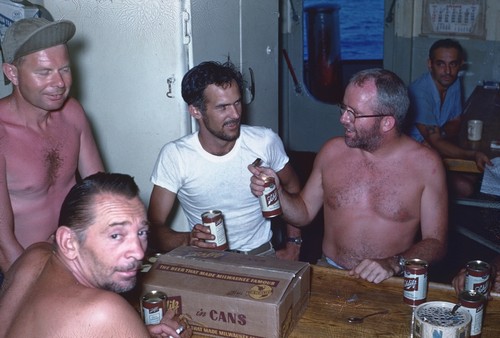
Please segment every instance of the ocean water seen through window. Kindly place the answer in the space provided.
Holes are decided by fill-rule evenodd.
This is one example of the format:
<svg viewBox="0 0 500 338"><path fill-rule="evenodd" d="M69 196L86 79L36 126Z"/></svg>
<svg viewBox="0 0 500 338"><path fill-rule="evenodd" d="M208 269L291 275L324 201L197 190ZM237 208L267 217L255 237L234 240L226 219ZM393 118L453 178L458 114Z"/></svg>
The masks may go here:
<svg viewBox="0 0 500 338"><path fill-rule="evenodd" d="M311 94L319 100L329 103L337 103L342 95L341 87L357 68L371 68L373 64L381 66L383 58L384 18L384 0L303 0L303 28L304 80Z"/></svg>

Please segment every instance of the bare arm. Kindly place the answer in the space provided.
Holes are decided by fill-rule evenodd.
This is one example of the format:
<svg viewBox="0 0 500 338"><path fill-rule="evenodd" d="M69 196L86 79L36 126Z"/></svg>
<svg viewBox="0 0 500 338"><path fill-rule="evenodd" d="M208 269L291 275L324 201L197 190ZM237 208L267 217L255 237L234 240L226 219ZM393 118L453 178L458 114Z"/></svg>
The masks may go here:
<svg viewBox="0 0 500 338"><path fill-rule="evenodd" d="M280 171L277 174L281 183L285 190L289 192L294 194L300 192L300 183L297 175L294 170L290 164L286 164L284 168ZM293 243L286 242L286 248L277 252L277 257L281 259L298 260L300 252L300 245ZM287 223L287 237L292 238L301 237L301 230L294 226Z"/></svg>
<svg viewBox="0 0 500 338"><path fill-rule="evenodd" d="M176 194L164 188L154 185L150 199L148 211L148 217L151 224L151 234L150 239L154 247L162 251L169 251L180 246L185 246L189 244L190 236L190 232L177 232L171 229L166 223L168 217L174 204L176 198Z"/></svg>
<svg viewBox="0 0 500 338"><path fill-rule="evenodd" d="M81 176L83 178L95 173L104 171L104 166L91 129L90 124L83 111L83 108L79 107L82 109L83 116L83 120L81 124L80 149L78 165L78 169Z"/></svg>
<svg viewBox="0 0 500 338"><path fill-rule="evenodd" d="M441 130L438 126L432 125L417 124L417 128L424 138L427 143L433 148L437 150L439 154L443 157L455 158L475 161L477 166L482 170L484 170L485 165L492 165L492 164L488 157L482 152L471 150L461 148L449 140L441 135ZM445 124L445 130L454 129L453 120L449 122L453 125L447 128Z"/></svg>
<svg viewBox="0 0 500 338"><path fill-rule="evenodd" d="M445 172L441 161L436 155L427 167L428 174L423 176L426 180L420 203L421 209L420 215L422 240L414 245L408 250L402 254L406 259L411 258L417 258L425 260L430 264L437 262L446 254L447 244L448 220L448 201Z"/></svg>
<svg viewBox="0 0 500 338"><path fill-rule="evenodd" d="M264 182L260 176L262 174L269 176L273 176L276 180L281 204L283 211L283 218L289 223L296 226L304 226L310 223L314 218L321 207L323 202L323 189L321 183L321 172L319 168L318 161L320 154L316 158L312 172L303 190L299 193L292 193L285 190L282 186L278 175L272 170L268 168L248 166L253 175L251 178L251 189L253 194L257 196L262 195L264 188Z"/></svg>
<svg viewBox="0 0 500 338"><path fill-rule="evenodd" d="M5 272L6 272L23 251L23 248L17 240L14 230L14 221L12 208L7 185L6 168L6 164L4 156L0 154L0 234L0 269Z"/></svg>

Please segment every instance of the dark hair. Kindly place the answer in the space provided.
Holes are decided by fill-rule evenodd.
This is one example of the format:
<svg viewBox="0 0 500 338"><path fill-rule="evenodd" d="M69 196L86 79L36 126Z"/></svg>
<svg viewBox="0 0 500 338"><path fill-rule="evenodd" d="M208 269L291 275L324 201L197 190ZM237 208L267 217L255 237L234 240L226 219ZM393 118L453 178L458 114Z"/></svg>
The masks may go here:
<svg viewBox="0 0 500 338"><path fill-rule="evenodd" d="M459 59L461 61L463 61L464 55L464 51L462 47L458 41L453 39L441 39L434 42L429 51L429 58L430 60L434 60L434 56L436 49L443 48L453 48L457 50Z"/></svg>
<svg viewBox="0 0 500 338"><path fill-rule="evenodd" d="M217 86L225 88L230 85L233 80L237 83L240 94L241 96L243 92L243 79L241 74L230 61L223 63L212 61L208 61L199 64L188 71L184 76L182 82L182 96L185 102L189 105L193 105L202 112L205 112L205 100L204 91L209 85L214 84Z"/></svg>
<svg viewBox="0 0 500 338"><path fill-rule="evenodd" d="M99 172L84 179L72 187L62 204L59 220L59 226L65 225L76 233L79 242L85 241L85 234L87 229L95 220L95 205L94 200L95 196L104 193L110 193L124 196L131 199L139 196L139 189L131 176L124 174Z"/></svg>
<svg viewBox="0 0 500 338"><path fill-rule="evenodd" d="M377 91L377 98L376 102L373 102L373 110L380 114L389 115L393 116L396 121L396 128L399 133L402 132L406 116L409 106L409 99L407 87L401 79L394 73L388 70L374 68L376 69L371 69L363 70L357 73L350 79L349 84L354 85L361 86L367 81L374 80Z"/></svg>

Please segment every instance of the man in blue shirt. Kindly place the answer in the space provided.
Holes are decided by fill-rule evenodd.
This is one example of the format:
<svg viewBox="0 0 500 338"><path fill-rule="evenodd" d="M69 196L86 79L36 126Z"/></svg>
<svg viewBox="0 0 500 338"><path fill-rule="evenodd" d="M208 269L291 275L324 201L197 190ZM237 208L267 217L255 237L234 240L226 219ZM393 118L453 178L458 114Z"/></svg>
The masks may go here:
<svg viewBox="0 0 500 338"><path fill-rule="evenodd" d="M485 164L492 165L488 157L482 152L460 148L453 140L457 136L460 129L462 106L462 95L458 73L464 61L464 53L462 47L456 40L448 39L443 39L435 42L430 49L428 63L429 72L424 74L413 82L409 88L409 92L413 119L410 134L417 141L428 145L433 148L443 157L473 160L480 170L484 170ZM470 196L474 191L474 185L477 180L477 175L472 174L450 173L449 177L451 192L458 197Z"/></svg>

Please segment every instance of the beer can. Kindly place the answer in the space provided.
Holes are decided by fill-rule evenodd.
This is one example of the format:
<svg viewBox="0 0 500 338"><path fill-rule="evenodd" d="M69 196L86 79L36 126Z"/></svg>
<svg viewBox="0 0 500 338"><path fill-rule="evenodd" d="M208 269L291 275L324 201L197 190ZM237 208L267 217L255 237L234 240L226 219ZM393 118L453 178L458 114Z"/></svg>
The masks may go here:
<svg viewBox="0 0 500 338"><path fill-rule="evenodd" d="M282 210L277 189L274 177L263 176L264 184L264 192L259 198L260 205L262 210L262 213L265 218L271 218L282 214Z"/></svg>
<svg viewBox="0 0 500 338"><path fill-rule="evenodd" d="M207 243L215 243L216 245L215 249L220 250L224 250L228 249L227 239L226 236L223 217L222 212L218 210L209 210L211 211L204 212L201 216L203 225L208 226L210 229L211 234L215 237L213 240L206 240Z"/></svg>
<svg viewBox="0 0 500 338"><path fill-rule="evenodd" d="M154 290L147 293L141 297L141 313L144 321L146 325L150 325L159 324L165 313L167 309L167 295L160 291Z"/></svg>
<svg viewBox="0 0 500 338"><path fill-rule="evenodd" d="M427 272L428 264L426 261L419 259L410 259L405 261L404 276L403 299L405 303L413 307L417 306L425 302L427 297L427 285L428 287Z"/></svg>
<svg viewBox="0 0 500 338"><path fill-rule="evenodd" d="M471 332L470 337L479 338L481 335L483 316L486 301L486 297L482 293L472 290L463 290L459 295L459 302L463 308L469 312L472 318L471 323Z"/></svg>
<svg viewBox="0 0 500 338"><path fill-rule="evenodd" d="M466 266L465 283L464 290L474 290L479 292L483 294L483 295L487 295L489 291L490 279L490 272L491 268L489 264L483 261L479 260L475 260L468 262Z"/></svg>

